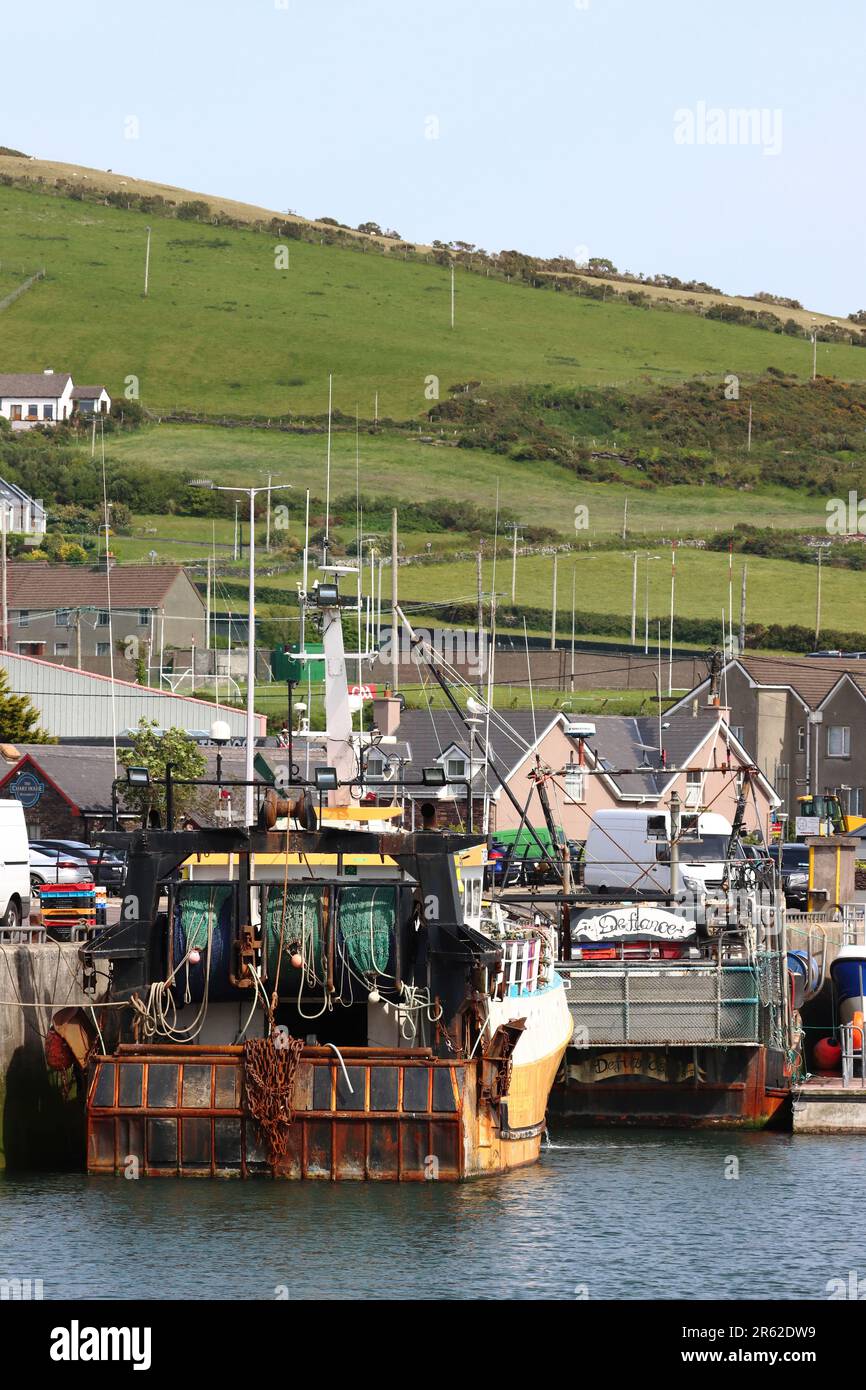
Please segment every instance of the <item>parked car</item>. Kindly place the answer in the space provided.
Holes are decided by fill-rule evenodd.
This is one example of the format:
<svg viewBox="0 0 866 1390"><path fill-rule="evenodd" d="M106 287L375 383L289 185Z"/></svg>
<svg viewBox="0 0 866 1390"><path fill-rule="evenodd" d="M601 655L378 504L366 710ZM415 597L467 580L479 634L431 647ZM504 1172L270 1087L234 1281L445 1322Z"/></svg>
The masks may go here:
<svg viewBox="0 0 866 1390"><path fill-rule="evenodd" d="M797 842L783 843L781 869L782 886L787 906L805 911L807 907L809 870L809 851L807 845Z"/></svg>
<svg viewBox="0 0 866 1390"><path fill-rule="evenodd" d="M93 876L87 860L81 857L59 849L34 842L29 845L29 877L30 891L33 896L38 897L44 884L58 884L93 883Z"/></svg>
<svg viewBox="0 0 866 1390"><path fill-rule="evenodd" d="M1 799L0 804L0 835L2 839L2 855L0 859L0 927L14 929L29 917L31 892L29 878L27 833L23 807L19 801L11 799Z"/></svg>
<svg viewBox="0 0 866 1390"><path fill-rule="evenodd" d="M487 858L487 863L485 871L485 882L487 887L498 887L515 885L521 881L521 867L519 859L512 854L506 873L506 862L510 847L493 839Z"/></svg>
<svg viewBox="0 0 866 1390"><path fill-rule="evenodd" d="M71 858L83 860L89 867L95 882L118 894L122 891L126 869L124 857L113 851L73 840L49 839L39 839L30 843L41 849L54 850Z"/></svg>

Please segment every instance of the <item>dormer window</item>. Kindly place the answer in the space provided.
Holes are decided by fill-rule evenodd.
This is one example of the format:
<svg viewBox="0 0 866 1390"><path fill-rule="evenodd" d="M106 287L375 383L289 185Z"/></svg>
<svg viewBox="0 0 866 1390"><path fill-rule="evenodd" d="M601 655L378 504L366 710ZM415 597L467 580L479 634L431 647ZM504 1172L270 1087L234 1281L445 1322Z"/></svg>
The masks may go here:
<svg viewBox="0 0 866 1390"><path fill-rule="evenodd" d="M371 780L383 780L385 769L385 761L383 757L379 755L373 754L366 760L366 775Z"/></svg>
<svg viewBox="0 0 866 1390"><path fill-rule="evenodd" d="M446 762L446 775L449 780L465 780L466 778L468 769L466 760L458 755L453 756L449 756Z"/></svg>

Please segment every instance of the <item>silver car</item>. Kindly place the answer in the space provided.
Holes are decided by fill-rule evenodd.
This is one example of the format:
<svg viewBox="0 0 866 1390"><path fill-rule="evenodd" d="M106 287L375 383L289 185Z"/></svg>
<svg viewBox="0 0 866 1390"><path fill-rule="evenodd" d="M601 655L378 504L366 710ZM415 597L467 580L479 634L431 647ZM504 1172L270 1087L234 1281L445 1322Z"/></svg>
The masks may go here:
<svg viewBox="0 0 866 1390"><path fill-rule="evenodd" d="M93 883L93 876L86 860L63 850L31 844L29 850L31 895L38 898L44 884L58 884Z"/></svg>

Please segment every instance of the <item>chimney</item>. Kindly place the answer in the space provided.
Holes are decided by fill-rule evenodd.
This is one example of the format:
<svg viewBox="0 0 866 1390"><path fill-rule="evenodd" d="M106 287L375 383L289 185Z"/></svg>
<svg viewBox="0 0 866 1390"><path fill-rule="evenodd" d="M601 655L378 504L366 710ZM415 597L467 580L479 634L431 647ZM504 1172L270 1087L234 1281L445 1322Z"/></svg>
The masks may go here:
<svg viewBox="0 0 866 1390"><path fill-rule="evenodd" d="M390 695L375 698L372 702L372 712L373 722L383 736L389 736L394 734L399 726L401 713L401 703L400 698Z"/></svg>

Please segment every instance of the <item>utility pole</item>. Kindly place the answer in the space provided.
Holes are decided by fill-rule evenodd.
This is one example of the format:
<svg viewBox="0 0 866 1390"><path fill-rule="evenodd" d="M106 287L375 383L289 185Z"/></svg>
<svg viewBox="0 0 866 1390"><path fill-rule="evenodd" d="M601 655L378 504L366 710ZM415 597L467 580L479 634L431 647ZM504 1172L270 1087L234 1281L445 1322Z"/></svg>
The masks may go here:
<svg viewBox="0 0 866 1390"><path fill-rule="evenodd" d="M636 641L636 622L637 600L638 566L638 553L636 550L633 554L632 598L631 631L631 644L634 645Z"/></svg>
<svg viewBox="0 0 866 1390"><path fill-rule="evenodd" d="M245 788L245 826L252 826L254 818L254 789L252 783L254 776L255 741L253 733L255 720L255 546L254 534L256 490L251 488L249 494L249 525L248 620L246 725L245 780L248 784Z"/></svg>
<svg viewBox="0 0 866 1390"><path fill-rule="evenodd" d="M573 566L572 579L572 602L571 645L570 682L570 690L573 695L575 684L575 599L576 577L576 566Z"/></svg>
<svg viewBox="0 0 866 1390"><path fill-rule="evenodd" d="M453 330L455 324L455 273L453 264L452 262L451 271L450 317L450 325Z"/></svg>
<svg viewBox="0 0 866 1390"><path fill-rule="evenodd" d="M82 666L81 620L81 608L79 607L74 610L74 615L76 635L76 667L80 670Z"/></svg>
<svg viewBox="0 0 866 1390"><path fill-rule="evenodd" d="M399 682L399 647L400 641L399 618L397 610L399 601L398 588L398 549L397 526L397 511L395 507L392 511L391 551L391 604L392 608L391 623L392 692L397 690Z"/></svg>
<svg viewBox="0 0 866 1390"><path fill-rule="evenodd" d="M747 567L744 563L742 573L741 598L739 633L739 642L740 656L745 651L746 637L746 604L747 582Z"/></svg>
<svg viewBox="0 0 866 1390"><path fill-rule="evenodd" d="M627 496L624 500L622 536L622 540L625 542L627 538L628 524L628 499Z"/></svg>
<svg viewBox="0 0 866 1390"><path fill-rule="evenodd" d="M747 445L747 452L751 452L752 426L752 404L750 401L749 406L748 424Z"/></svg>
<svg viewBox="0 0 866 1390"><path fill-rule="evenodd" d="M211 614L211 557L207 556L206 604L206 649L210 650Z"/></svg>
<svg viewBox="0 0 866 1390"><path fill-rule="evenodd" d="M513 528L512 576L511 595L511 600L513 606L516 601L516 573L517 559L518 537L518 525L515 521Z"/></svg>
<svg viewBox="0 0 866 1390"><path fill-rule="evenodd" d="M236 562L239 558L238 535L238 528L239 526L238 511L239 504L236 500L235 505L234 536L233 557Z"/></svg>
<svg viewBox="0 0 866 1390"><path fill-rule="evenodd" d="M378 398L379 394L377 389L374 398L374 424L378 425Z"/></svg>
<svg viewBox="0 0 866 1390"><path fill-rule="evenodd" d="M265 545L266 553L270 552L271 513L271 492L272 474L269 473L268 478L267 503L266 526L266 543Z"/></svg>
<svg viewBox="0 0 866 1390"><path fill-rule="evenodd" d="M552 605L550 649L555 651L556 645L557 594L557 570L558 554L554 550L553 562L552 585Z"/></svg>
<svg viewBox="0 0 866 1390"><path fill-rule="evenodd" d="M151 242L151 228L149 225L145 228L147 233L145 262L144 281L144 297L148 297L149 283L149 269Z"/></svg>
<svg viewBox="0 0 866 1390"><path fill-rule="evenodd" d="M484 633L483 575L482 568L483 558L482 551L479 547L476 557L477 599L477 642L478 664L481 665L481 653L483 649ZM479 689L483 694L483 682L479 674Z"/></svg>
<svg viewBox="0 0 866 1390"><path fill-rule="evenodd" d="M820 632L821 616L821 589L822 567L823 547L819 545L817 548L817 579L816 602L815 635L815 642L817 647Z"/></svg>
<svg viewBox="0 0 866 1390"><path fill-rule="evenodd" d="M676 542L673 543L672 550L671 596L669 642L668 685L668 696L672 696L672 667L673 659L672 655L675 602L676 553Z"/></svg>

